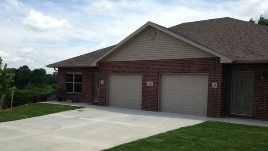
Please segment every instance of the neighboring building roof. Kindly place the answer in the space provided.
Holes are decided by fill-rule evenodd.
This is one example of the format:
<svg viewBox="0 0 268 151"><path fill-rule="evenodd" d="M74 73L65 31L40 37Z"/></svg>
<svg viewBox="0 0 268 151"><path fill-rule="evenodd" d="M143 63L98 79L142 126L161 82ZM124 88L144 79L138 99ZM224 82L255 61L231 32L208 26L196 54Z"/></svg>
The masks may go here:
<svg viewBox="0 0 268 151"><path fill-rule="evenodd" d="M109 46L109 47L98 50L82 55L72 58L68 59L55 63L47 65L47 67L52 67L56 68L61 67L90 67L90 64L107 52L108 50L112 49L115 45L111 46Z"/></svg>
<svg viewBox="0 0 268 151"><path fill-rule="evenodd" d="M221 18L194 22L184 23L168 28L149 22L144 25L116 45L112 46L89 53L55 63L46 66L49 67L84 67L97 66L97 63L103 58L108 55L127 41L133 37L142 30L147 27L151 26L158 29L183 41L195 46L216 56L220 57L222 63L243 62L268 62L268 27L266 26L260 25L227 17L225 18Z"/></svg>
<svg viewBox="0 0 268 151"><path fill-rule="evenodd" d="M209 20L185 23L174 26L169 29L177 34L202 45L213 50L231 58L237 61L247 61L268 60L268 27L266 26L256 24L227 17L225 18L213 19Z"/></svg>

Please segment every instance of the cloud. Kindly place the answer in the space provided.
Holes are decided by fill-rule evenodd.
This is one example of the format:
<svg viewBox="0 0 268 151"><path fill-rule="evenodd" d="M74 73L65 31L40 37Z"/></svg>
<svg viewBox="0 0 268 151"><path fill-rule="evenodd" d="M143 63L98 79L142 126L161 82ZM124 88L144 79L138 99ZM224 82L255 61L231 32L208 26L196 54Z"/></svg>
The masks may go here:
<svg viewBox="0 0 268 151"><path fill-rule="evenodd" d="M35 61L30 59L26 59L26 63L29 64L34 64L35 62Z"/></svg>
<svg viewBox="0 0 268 151"><path fill-rule="evenodd" d="M13 56L8 58L7 57L6 61L17 62L22 60L22 58L17 56Z"/></svg>
<svg viewBox="0 0 268 151"><path fill-rule="evenodd" d="M10 54L3 51L0 51L0 57L8 57Z"/></svg>
<svg viewBox="0 0 268 151"><path fill-rule="evenodd" d="M243 16L248 16L248 21L251 18L255 19L259 19L260 15L264 15L262 16L268 17L268 1L264 0L247 0L245 1L240 1L240 7L235 11L238 15Z"/></svg>
<svg viewBox="0 0 268 151"><path fill-rule="evenodd" d="M27 27L35 31L40 31L55 30L61 28L70 28L71 26L68 22L67 20L59 20L55 18L52 16L46 16L41 12L39 12L32 10L28 13L30 14L23 20L23 24Z"/></svg>
<svg viewBox="0 0 268 151"><path fill-rule="evenodd" d="M23 48L19 50L21 51L19 52L28 53L36 52L37 51L32 48Z"/></svg>
<svg viewBox="0 0 268 151"><path fill-rule="evenodd" d="M101 1L93 2L91 5L91 9L96 11L105 12L112 12L116 10L117 8L116 4L117 5L115 2L112 1L102 0Z"/></svg>
<svg viewBox="0 0 268 151"><path fill-rule="evenodd" d="M96 47L97 50L103 48L107 47L109 45L105 42L103 42L97 46Z"/></svg>

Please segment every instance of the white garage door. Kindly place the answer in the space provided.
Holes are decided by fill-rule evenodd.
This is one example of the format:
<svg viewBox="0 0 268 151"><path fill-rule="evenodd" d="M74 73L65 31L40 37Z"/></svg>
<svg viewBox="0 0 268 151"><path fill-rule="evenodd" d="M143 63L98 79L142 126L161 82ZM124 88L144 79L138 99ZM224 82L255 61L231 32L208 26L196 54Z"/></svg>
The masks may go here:
<svg viewBox="0 0 268 151"><path fill-rule="evenodd" d="M140 75L109 75L108 88L109 89L108 96L108 102L110 106L123 107L130 108L141 109L142 91L142 76Z"/></svg>
<svg viewBox="0 0 268 151"><path fill-rule="evenodd" d="M161 79L160 98L160 110L166 112L172 112L186 114L202 115L206 116L207 114L207 105L208 83L208 75L194 75L188 74L190 75L182 74L173 74L169 75L161 75Z"/></svg>

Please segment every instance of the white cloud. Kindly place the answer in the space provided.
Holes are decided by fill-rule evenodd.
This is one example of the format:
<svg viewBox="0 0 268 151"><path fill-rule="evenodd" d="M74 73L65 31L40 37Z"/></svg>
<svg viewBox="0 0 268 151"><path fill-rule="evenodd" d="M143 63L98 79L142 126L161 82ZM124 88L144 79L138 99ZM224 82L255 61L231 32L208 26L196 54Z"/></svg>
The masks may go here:
<svg viewBox="0 0 268 151"><path fill-rule="evenodd" d="M16 56L13 56L6 59L8 60L6 61L17 62L22 60L22 58Z"/></svg>
<svg viewBox="0 0 268 151"><path fill-rule="evenodd" d="M19 50L21 51L19 52L27 53L38 52L32 48L23 48Z"/></svg>
<svg viewBox="0 0 268 151"><path fill-rule="evenodd" d="M29 64L34 64L35 62L35 61L30 59L26 59L26 63Z"/></svg>
<svg viewBox="0 0 268 151"><path fill-rule="evenodd" d="M33 30L39 31L52 30L58 29L61 28L70 28L71 26L68 22L67 20L59 20L55 18L52 16L46 16L41 12L39 12L32 10L29 12L29 16L28 16L23 20L23 24Z"/></svg>
<svg viewBox="0 0 268 151"><path fill-rule="evenodd" d="M103 48L107 47L109 45L105 42L103 42L97 46L96 47L97 50Z"/></svg>
<svg viewBox="0 0 268 151"><path fill-rule="evenodd" d="M10 54L3 51L0 51L0 57L8 57Z"/></svg>
<svg viewBox="0 0 268 151"><path fill-rule="evenodd" d="M260 15L265 15L263 16L268 17L268 1L266 0L246 0L242 1L242 0L240 2L240 7L234 12L238 15L242 17L245 16L247 16L249 21L250 18L256 19L259 19Z"/></svg>
<svg viewBox="0 0 268 151"><path fill-rule="evenodd" d="M95 11L106 12L112 12L116 10L117 6L116 7L116 2L112 1L105 0L101 0L101 1L94 2L90 5L91 9Z"/></svg>

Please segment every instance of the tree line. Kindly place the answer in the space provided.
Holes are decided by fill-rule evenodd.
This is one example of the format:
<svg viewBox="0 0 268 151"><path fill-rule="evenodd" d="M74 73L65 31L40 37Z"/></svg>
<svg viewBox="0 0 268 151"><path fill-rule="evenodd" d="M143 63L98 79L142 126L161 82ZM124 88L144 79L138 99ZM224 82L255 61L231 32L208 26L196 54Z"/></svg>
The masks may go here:
<svg viewBox="0 0 268 151"><path fill-rule="evenodd" d="M45 69L41 68L32 70L26 65L24 65L16 69L14 68L11 69L11 72L15 74L13 85L17 88L20 89L26 88L24 87L28 85L33 85L41 87L45 85L57 84L57 72L53 72L52 74L47 74Z"/></svg>
<svg viewBox="0 0 268 151"><path fill-rule="evenodd" d="M253 18L250 19L249 22L256 23L260 25L268 26L268 18L266 18L261 15L258 21L253 20Z"/></svg>
<svg viewBox="0 0 268 151"><path fill-rule="evenodd" d="M1 96L0 101L0 113L3 108L9 108L13 106L17 106L22 105L29 103L33 103L41 101L46 101L49 96L55 95L57 88L57 76L58 78L57 71L51 74L47 74L45 69L41 68L32 70L26 65L24 65L18 68L7 68L7 64L3 64L3 61L0 56L0 92Z"/></svg>

